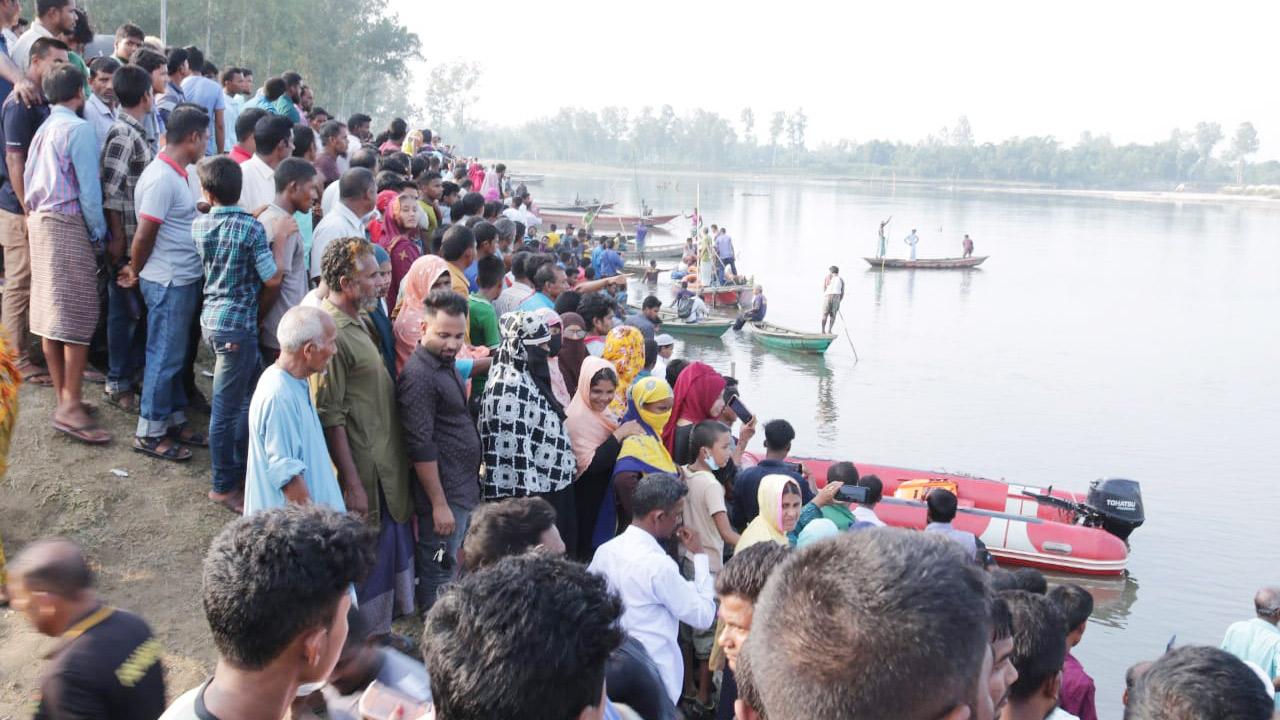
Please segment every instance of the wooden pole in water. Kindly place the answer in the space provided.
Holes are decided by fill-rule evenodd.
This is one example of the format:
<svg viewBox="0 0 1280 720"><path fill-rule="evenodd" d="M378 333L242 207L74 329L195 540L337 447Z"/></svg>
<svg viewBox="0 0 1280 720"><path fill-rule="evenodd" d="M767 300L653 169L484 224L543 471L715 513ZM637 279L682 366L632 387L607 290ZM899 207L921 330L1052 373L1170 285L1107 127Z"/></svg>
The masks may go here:
<svg viewBox="0 0 1280 720"><path fill-rule="evenodd" d="M845 333L846 338L848 341L855 357L855 364L860 361L847 327L847 323L845 320L841 309L838 311Z"/></svg>

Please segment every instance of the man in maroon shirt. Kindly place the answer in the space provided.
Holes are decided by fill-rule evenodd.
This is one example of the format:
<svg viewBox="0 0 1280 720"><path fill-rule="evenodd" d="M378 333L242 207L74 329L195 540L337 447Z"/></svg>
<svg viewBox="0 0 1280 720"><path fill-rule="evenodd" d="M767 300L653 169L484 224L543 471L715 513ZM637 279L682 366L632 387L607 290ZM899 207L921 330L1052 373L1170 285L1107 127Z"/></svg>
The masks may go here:
<svg viewBox="0 0 1280 720"><path fill-rule="evenodd" d="M1092 596L1080 586L1067 584L1054 587L1047 596L1060 607L1066 619L1068 628L1067 641L1068 651L1064 660L1059 707L1083 720L1097 720L1095 701L1095 683L1070 651L1079 644L1086 629L1087 622L1092 612L1094 602Z"/></svg>

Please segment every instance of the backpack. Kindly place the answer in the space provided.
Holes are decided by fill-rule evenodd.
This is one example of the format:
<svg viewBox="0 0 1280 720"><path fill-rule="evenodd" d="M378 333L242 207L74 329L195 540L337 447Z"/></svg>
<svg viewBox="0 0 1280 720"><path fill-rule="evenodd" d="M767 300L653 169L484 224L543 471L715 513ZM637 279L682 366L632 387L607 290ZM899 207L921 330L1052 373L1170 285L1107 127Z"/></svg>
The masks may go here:
<svg viewBox="0 0 1280 720"><path fill-rule="evenodd" d="M682 320L686 320L691 316L694 305L694 299L691 295L677 299L675 306L675 310L678 318Z"/></svg>

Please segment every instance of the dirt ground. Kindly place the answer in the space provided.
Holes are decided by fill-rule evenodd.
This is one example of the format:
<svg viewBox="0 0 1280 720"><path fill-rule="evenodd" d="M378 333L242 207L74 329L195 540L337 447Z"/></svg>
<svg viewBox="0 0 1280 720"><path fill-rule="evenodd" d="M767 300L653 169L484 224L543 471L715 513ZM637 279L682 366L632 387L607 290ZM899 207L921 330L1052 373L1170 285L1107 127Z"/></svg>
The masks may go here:
<svg viewBox="0 0 1280 720"><path fill-rule="evenodd" d="M211 538L234 515L206 500L210 469L207 450L196 447L194 459L185 465L153 460L130 450L136 418L101 402L101 385L85 384L85 400L100 406L100 421L115 435L111 445L92 447L73 442L52 429L53 394L49 388L26 386L21 389L19 422L12 443L7 476L0 481L0 533L9 559L30 540L53 535L64 535L82 543L97 573L100 596L108 603L143 616L166 647L166 684L171 698L203 680L216 658L199 600L201 562ZM53 642L35 633L21 616L8 609L0 610L0 719L30 717L30 702L43 656ZM119 478L111 470L125 470L129 477ZM204 428L205 418L199 417L196 424Z"/></svg>

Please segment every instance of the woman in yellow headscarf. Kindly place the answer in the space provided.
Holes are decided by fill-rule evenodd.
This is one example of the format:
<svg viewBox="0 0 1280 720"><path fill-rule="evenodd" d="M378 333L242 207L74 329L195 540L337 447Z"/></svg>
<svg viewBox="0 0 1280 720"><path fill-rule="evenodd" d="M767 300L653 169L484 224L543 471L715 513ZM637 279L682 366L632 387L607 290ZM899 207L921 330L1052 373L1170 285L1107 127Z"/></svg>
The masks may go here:
<svg viewBox="0 0 1280 720"><path fill-rule="evenodd" d="M802 503L801 491L795 480L788 476L779 474L766 475L761 481L758 490L759 515L748 524L734 550L736 554L749 546L762 542L773 542L784 547L793 543L788 534L793 532L799 519Z"/></svg>
<svg viewBox="0 0 1280 720"><path fill-rule="evenodd" d="M644 337L637 328L630 326L616 326L608 332L602 353L602 357L612 363L618 376L618 382L614 399L605 413L615 421L621 423L623 415L628 412L629 391L639 372L643 369L645 360ZM660 439L662 434L662 428L658 428L657 432Z"/></svg>
<svg viewBox="0 0 1280 720"><path fill-rule="evenodd" d="M677 468L662 442L662 431L670 417L673 400L673 392L665 380L650 376L636 381L630 391L627 411L622 420L623 425L634 420L644 431L624 439L613 470L612 482L602 505L593 535L593 545L597 546L613 537L615 531L625 528L631 521L631 503L635 488L642 476L649 473L677 473ZM615 497L617 501L617 512L615 521Z"/></svg>

